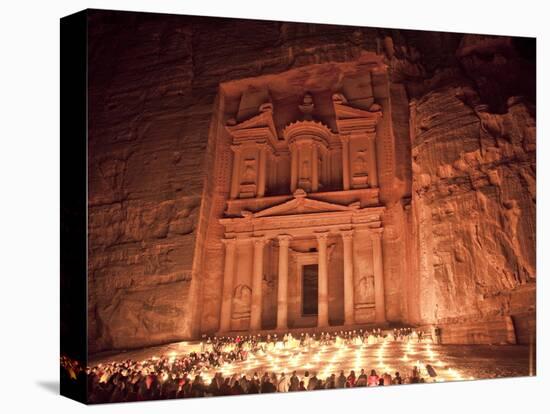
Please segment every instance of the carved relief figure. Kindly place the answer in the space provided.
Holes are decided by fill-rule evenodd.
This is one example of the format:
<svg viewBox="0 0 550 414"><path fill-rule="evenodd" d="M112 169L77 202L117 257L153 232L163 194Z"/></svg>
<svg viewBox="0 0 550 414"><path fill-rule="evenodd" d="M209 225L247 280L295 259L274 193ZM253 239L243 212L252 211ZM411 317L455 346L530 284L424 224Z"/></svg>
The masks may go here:
<svg viewBox="0 0 550 414"><path fill-rule="evenodd" d="M247 160L245 167L245 170L243 176L243 183L254 183L256 178L256 174L255 167L253 163L253 160L249 161Z"/></svg>
<svg viewBox="0 0 550 414"><path fill-rule="evenodd" d="M359 151L353 163L353 172L354 176L359 176L368 174L367 173L367 161L365 160L364 151Z"/></svg>
<svg viewBox="0 0 550 414"><path fill-rule="evenodd" d="M360 279L357 285L356 293L357 297L357 301L359 304L372 303L374 302L374 276L365 276Z"/></svg>
<svg viewBox="0 0 550 414"><path fill-rule="evenodd" d="M310 170L310 168L309 161L305 160L302 165L301 178L304 179L309 178Z"/></svg>
<svg viewBox="0 0 550 414"><path fill-rule="evenodd" d="M252 292L250 287L246 285L241 284L236 287L234 291L233 304L233 318L237 319L242 318L248 317L250 313L251 297Z"/></svg>

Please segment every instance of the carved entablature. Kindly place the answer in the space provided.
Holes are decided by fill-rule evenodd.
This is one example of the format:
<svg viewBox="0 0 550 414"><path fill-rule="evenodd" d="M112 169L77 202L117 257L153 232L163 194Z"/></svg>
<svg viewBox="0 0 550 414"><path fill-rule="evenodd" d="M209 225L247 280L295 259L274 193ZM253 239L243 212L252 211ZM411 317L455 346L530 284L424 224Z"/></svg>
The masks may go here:
<svg viewBox="0 0 550 414"><path fill-rule="evenodd" d="M255 212L243 210L239 217L223 218L218 221L225 227L225 237L234 237L238 235L245 237L251 237L257 234L274 237L283 231L297 237L314 236L316 231L329 231L340 232L342 228L352 228L358 230L373 231L382 227L382 215L386 208L381 206L361 208L359 203L355 202L345 205L310 198L303 190L298 188L291 199Z"/></svg>
<svg viewBox="0 0 550 414"><path fill-rule="evenodd" d="M378 186L378 179L376 153L376 127L382 116L382 111L380 105L373 103L368 110L358 109L349 105L344 95L340 94L333 94L333 104L339 136L342 142L342 158L344 190L365 188Z"/></svg>

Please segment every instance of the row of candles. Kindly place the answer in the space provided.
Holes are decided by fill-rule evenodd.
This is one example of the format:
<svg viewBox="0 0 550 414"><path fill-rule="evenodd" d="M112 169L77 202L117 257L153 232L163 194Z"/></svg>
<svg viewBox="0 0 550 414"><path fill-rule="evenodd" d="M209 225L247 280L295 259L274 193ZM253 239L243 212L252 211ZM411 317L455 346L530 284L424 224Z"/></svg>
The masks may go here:
<svg viewBox="0 0 550 414"><path fill-rule="evenodd" d="M357 375L362 368L376 369L380 373L392 373L400 368L408 367L412 368L416 366L421 372L426 372L428 364L439 369L434 380L438 382L453 380L458 381L466 379L458 370L450 367L439 358L439 354L433 348L431 344L415 344L411 342L404 344L385 340L378 344L372 345L342 345L338 347L324 345L297 350L287 349L274 349L264 354L255 355L250 353L246 361L226 365L220 368L205 370L201 375L206 382L210 381L214 372L221 372L224 377L233 375L234 373L249 374L258 370L272 372L279 374L283 372L289 373L295 370L306 371L316 370L322 379L342 370L354 369ZM372 357L368 358L366 354L374 349L376 362L371 361ZM401 359L397 354L401 350Z"/></svg>

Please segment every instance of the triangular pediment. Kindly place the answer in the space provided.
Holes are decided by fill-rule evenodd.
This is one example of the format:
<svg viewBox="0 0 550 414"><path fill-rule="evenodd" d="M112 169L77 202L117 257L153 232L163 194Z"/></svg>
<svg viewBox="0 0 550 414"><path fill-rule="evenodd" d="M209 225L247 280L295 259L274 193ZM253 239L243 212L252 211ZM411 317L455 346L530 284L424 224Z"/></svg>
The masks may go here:
<svg viewBox="0 0 550 414"><path fill-rule="evenodd" d="M253 214L253 217L263 217L280 216L306 214L336 212L351 211L356 209L355 206L346 206L308 198L304 195L298 193L294 198L281 204L273 206L257 212Z"/></svg>
<svg viewBox="0 0 550 414"><path fill-rule="evenodd" d="M273 120L273 111L271 107L268 107L257 115L240 123L233 125L227 125L227 130L233 135L238 135L240 133L257 129L268 129L274 137L276 135L276 131L275 126Z"/></svg>
<svg viewBox="0 0 550 414"><path fill-rule="evenodd" d="M340 133L348 133L357 130L369 130L373 131L382 116L381 106L377 104L372 104L369 110L354 107L348 104L348 102L345 96L341 94L333 94L333 105L336 117L336 122Z"/></svg>

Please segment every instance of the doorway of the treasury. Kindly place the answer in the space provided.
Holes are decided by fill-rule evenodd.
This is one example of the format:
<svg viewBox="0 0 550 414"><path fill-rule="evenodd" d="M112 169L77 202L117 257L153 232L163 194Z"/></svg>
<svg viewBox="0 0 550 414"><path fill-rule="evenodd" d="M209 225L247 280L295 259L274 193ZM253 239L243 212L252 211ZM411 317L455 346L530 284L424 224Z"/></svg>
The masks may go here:
<svg viewBox="0 0 550 414"><path fill-rule="evenodd" d="M301 298L302 304L301 309L301 313L303 317L317 316L318 312L318 264L307 264L301 266L302 293Z"/></svg>

